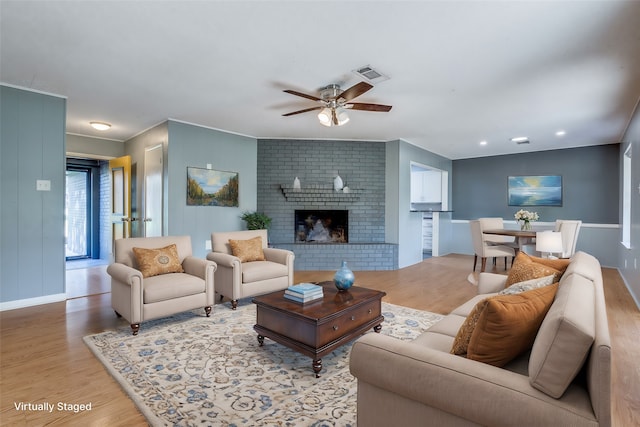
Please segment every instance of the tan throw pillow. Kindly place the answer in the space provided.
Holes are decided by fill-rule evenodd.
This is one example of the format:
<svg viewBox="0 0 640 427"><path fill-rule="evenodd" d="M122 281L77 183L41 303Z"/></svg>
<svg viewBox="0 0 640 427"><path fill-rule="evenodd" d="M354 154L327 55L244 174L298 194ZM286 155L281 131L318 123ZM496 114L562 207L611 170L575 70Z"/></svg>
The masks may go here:
<svg viewBox="0 0 640 427"><path fill-rule="evenodd" d="M254 238L246 240L229 240L229 244L233 255L239 258L241 262L264 261L265 259L263 248L262 238L259 236Z"/></svg>
<svg viewBox="0 0 640 427"><path fill-rule="evenodd" d="M559 270L549 266L535 262L532 258L523 252L519 252L513 264L506 281L505 288L515 283L526 281L532 279L544 277L552 274L556 276L554 282L559 280L562 274Z"/></svg>
<svg viewBox="0 0 640 427"><path fill-rule="evenodd" d="M551 275L540 278L531 279L526 281L513 284L507 288L502 290L497 294L502 295L512 295L517 294L535 289L553 284L555 280L555 275Z"/></svg>
<svg viewBox="0 0 640 427"><path fill-rule="evenodd" d="M500 367L503 366L523 352L531 348L535 340L539 328L552 303L559 285L555 283L551 285L514 295L501 295L488 299L487 305L481 314L470 340L467 351L467 358Z"/></svg>
<svg viewBox="0 0 640 427"><path fill-rule="evenodd" d="M472 334L481 315L487 304L489 297L477 303L471 311L459 329L453 343L450 353L457 355L466 355L469 342Z"/></svg>
<svg viewBox="0 0 640 427"><path fill-rule="evenodd" d="M564 273L571 261L570 259L554 259L542 258L528 255L531 260L536 263L544 265L555 269L559 271L561 275Z"/></svg>
<svg viewBox="0 0 640 427"><path fill-rule="evenodd" d="M176 245L172 244L163 248L153 249L140 248L134 247L133 250L138 266L144 277L150 277L170 273L180 273L184 272L181 264L179 258Z"/></svg>

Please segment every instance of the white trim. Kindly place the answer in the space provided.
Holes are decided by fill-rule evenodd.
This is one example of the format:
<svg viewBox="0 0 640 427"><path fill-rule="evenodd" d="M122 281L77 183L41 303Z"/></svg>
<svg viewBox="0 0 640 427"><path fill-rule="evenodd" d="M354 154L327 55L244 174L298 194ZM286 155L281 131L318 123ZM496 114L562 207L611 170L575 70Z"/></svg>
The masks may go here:
<svg viewBox="0 0 640 427"><path fill-rule="evenodd" d="M12 301L4 302L0 302L0 312L10 310L23 308L40 305L64 301L68 298L65 292L60 294L55 294L32 298Z"/></svg>
<svg viewBox="0 0 640 427"><path fill-rule="evenodd" d="M194 126L198 127L217 131L229 134L232 134L240 136L254 139L258 139L258 137L231 131L208 126L195 123L172 118L166 120L167 122L172 121L178 123ZM146 132L146 130L142 132L140 133ZM148 130L152 128L146 129Z"/></svg>
<svg viewBox="0 0 640 427"><path fill-rule="evenodd" d="M588 223L582 223L580 227L587 228L596 228L615 229L619 229L621 228L620 224L610 224ZM537 226L555 226L555 222L539 222L537 221L532 223L534 228L534 232ZM469 223L471 220L456 219L452 219L450 223ZM516 224L516 220L504 220L503 222L507 224Z"/></svg>
<svg viewBox="0 0 640 427"><path fill-rule="evenodd" d="M61 98L65 100L69 98L66 96L34 89L16 85L10 84L4 82L0 82L0 86L5 86L11 88L22 90L54 97Z"/></svg>

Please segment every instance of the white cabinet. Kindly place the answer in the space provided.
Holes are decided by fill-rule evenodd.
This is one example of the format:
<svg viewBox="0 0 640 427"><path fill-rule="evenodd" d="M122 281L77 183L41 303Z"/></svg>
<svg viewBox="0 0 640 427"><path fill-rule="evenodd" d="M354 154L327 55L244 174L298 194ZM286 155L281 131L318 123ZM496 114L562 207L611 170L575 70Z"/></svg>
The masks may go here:
<svg viewBox="0 0 640 427"><path fill-rule="evenodd" d="M411 203L442 203L442 173L439 171L420 171L411 173Z"/></svg>

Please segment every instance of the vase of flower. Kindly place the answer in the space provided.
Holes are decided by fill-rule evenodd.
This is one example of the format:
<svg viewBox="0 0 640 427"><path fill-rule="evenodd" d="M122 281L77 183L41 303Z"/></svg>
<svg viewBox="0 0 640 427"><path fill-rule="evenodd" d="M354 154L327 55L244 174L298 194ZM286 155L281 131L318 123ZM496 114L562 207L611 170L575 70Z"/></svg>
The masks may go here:
<svg viewBox="0 0 640 427"><path fill-rule="evenodd" d="M524 210L520 209L514 216L516 220L520 225L522 231L527 231L532 230L531 222L535 221L539 219L538 213Z"/></svg>
<svg viewBox="0 0 640 427"><path fill-rule="evenodd" d="M347 266L347 262L342 260L342 265L340 269L337 270L334 276L334 283L339 291L346 291L353 285L355 278L353 273Z"/></svg>

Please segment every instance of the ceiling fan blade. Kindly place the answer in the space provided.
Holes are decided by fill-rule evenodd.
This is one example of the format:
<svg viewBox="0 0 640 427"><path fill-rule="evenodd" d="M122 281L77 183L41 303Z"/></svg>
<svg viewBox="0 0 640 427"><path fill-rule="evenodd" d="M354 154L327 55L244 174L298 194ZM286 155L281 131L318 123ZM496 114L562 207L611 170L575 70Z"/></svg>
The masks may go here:
<svg viewBox="0 0 640 427"><path fill-rule="evenodd" d="M293 95L298 96L312 100L317 101L321 101L321 99L317 97L299 92L292 90L282 90L285 92Z"/></svg>
<svg viewBox="0 0 640 427"><path fill-rule="evenodd" d="M363 81L351 87L340 94L337 98L342 98L346 101L349 101L361 95L371 89L374 86L366 82Z"/></svg>
<svg viewBox="0 0 640 427"><path fill-rule="evenodd" d="M333 124L337 126L339 126L338 118L336 112L335 108L332 108L332 116Z"/></svg>
<svg viewBox="0 0 640 427"><path fill-rule="evenodd" d="M318 110L324 107L320 106L317 106L319 107L314 107L296 111L284 114L282 115L285 116L290 116L307 112L315 110Z"/></svg>
<svg viewBox="0 0 640 427"><path fill-rule="evenodd" d="M378 104L364 103L349 103L344 106L353 110L359 110L379 112L387 112L391 110L393 106L387 105Z"/></svg>

